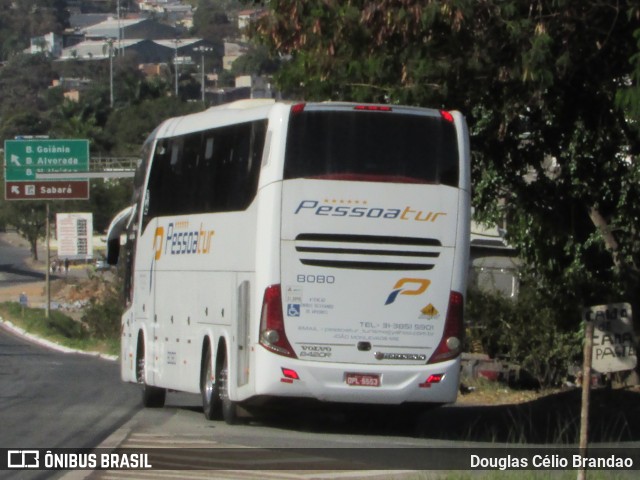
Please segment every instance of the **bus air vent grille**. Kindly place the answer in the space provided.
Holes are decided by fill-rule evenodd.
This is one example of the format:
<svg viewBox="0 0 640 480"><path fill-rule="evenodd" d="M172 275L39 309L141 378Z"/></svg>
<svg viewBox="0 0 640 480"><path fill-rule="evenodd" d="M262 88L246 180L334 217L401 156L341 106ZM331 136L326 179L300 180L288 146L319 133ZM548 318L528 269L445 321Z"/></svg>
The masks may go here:
<svg viewBox="0 0 640 480"><path fill-rule="evenodd" d="M425 238L367 235L332 234L320 234L307 233L296 236L295 246L300 262L305 265L349 269L372 270L431 270L435 265L435 261L440 256L441 244L437 239Z"/></svg>

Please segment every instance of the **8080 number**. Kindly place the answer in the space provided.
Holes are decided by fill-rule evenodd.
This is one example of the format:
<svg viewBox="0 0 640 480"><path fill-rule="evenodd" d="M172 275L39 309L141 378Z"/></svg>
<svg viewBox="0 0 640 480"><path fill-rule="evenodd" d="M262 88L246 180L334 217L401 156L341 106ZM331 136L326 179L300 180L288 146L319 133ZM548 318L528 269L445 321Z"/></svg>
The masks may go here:
<svg viewBox="0 0 640 480"><path fill-rule="evenodd" d="M318 284L335 284L335 277L330 275L311 275L297 274L297 283Z"/></svg>

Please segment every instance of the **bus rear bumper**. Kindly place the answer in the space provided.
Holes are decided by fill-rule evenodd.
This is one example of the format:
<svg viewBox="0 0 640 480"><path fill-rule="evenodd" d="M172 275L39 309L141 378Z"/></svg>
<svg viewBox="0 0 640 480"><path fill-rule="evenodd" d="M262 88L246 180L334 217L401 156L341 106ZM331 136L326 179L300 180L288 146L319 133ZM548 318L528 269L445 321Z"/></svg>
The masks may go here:
<svg viewBox="0 0 640 480"><path fill-rule="evenodd" d="M307 398L330 402L397 405L403 403L455 403L459 386L460 358L431 365L400 365L350 364L306 361L279 356L260 348L257 352L256 362L260 371L255 380L255 395Z"/></svg>

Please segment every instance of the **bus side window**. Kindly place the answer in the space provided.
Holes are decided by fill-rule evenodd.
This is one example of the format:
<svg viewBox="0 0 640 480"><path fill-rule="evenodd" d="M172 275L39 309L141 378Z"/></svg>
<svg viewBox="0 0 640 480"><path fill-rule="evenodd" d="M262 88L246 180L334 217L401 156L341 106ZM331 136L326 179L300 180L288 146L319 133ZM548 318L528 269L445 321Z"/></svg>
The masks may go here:
<svg viewBox="0 0 640 480"><path fill-rule="evenodd" d="M153 217L193 213L239 211L247 208L255 196L265 141L267 122L263 120L203 131L158 141L152 163L143 208L142 229Z"/></svg>
<svg viewBox="0 0 640 480"><path fill-rule="evenodd" d="M198 213L202 211L202 201L200 197L199 178L201 166L202 150L201 146L202 142L202 133L198 132L184 137L181 159L182 166L180 190L177 194L176 200L181 203L177 213Z"/></svg>
<svg viewBox="0 0 640 480"><path fill-rule="evenodd" d="M193 183L195 192L194 193L195 203L192 210L197 213L202 213L212 211L212 190L213 180L215 173L215 164L213 160L213 154L215 142L211 132L204 132L198 144L199 153L196 167L194 171L195 176Z"/></svg>
<svg viewBox="0 0 640 480"><path fill-rule="evenodd" d="M216 211L237 211L246 209L255 196L256 192L266 132L266 121L255 121L221 129L219 133L221 142L224 147L217 152L217 162L220 167L215 183L216 195Z"/></svg>
<svg viewBox="0 0 640 480"><path fill-rule="evenodd" d="M145 227L153 217L161 214L162 209L160 204L162 196L162 186L164 182L163 178L166 174L165 170L168 163L167 159L168 145L168 141L164 140L160 140L157 144L151 162L151 168L147 188L144 194L141 228L143 232Z"/></svg>

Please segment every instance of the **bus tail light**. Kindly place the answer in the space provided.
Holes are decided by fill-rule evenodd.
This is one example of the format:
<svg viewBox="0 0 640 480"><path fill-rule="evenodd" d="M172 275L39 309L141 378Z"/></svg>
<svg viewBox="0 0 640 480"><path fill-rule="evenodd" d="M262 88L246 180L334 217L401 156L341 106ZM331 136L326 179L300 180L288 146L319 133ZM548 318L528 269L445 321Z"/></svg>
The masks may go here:
<svg viewBox="0 0 640 480"><path fill-rule="evenodd" d="M305 108L306 104L304 103L296 103L298 104L294 104L291 108L291 113L295 115L295 114L299 114L303 112Z"/></svg>
<svg viewBox="0 0 640 480"><path fill-rule="evenodd" d="M449 360L457 357L462 352L462 340L464 331L463 320L463 307L464 301L463 296L460 292L451 291L444 329L441 341L427 363L431 364Z"/></svg>
<svg viewBox="0 0 640 480"><path fill-rule="evenodd" d="M450 123L454 123L454 119L453 115L449 112L444 110L440 110L441 117L446 121Z"/></svg>
<svg viewBox="0 0 640 480"><path fill-rule="evenodd" d="M424 383L419 384L420 389L421 388L429 388L434 384L440 383L444 378L446 374L439 373L437 374L433 374L429 375L429 376Z"/></svg>
<svg viewBox="0 0 640 480"><path fill-rule="evenodd" d="M281 382L286 383L293 383L294 380L299 380L300 378L297 372L294 370L287 368L281 367L282 372L283 376L281 379Z"/></svg>
<svg viewBox="0 0 640 480"><path fill-rule="evenodd" d="M297 358L286 336L284 325L281 296L281 289L280 285L272 285L266 288L264 295L261 318L259 342L265 348L274 353L288 357Z"/></svg>
<svg viewBox="0 0 640 480"><path fill-rule="evenodd" d="M366 111L377 111L390 112L393 110L392 107L383 105L356 105L353 110Z"/></svg>

